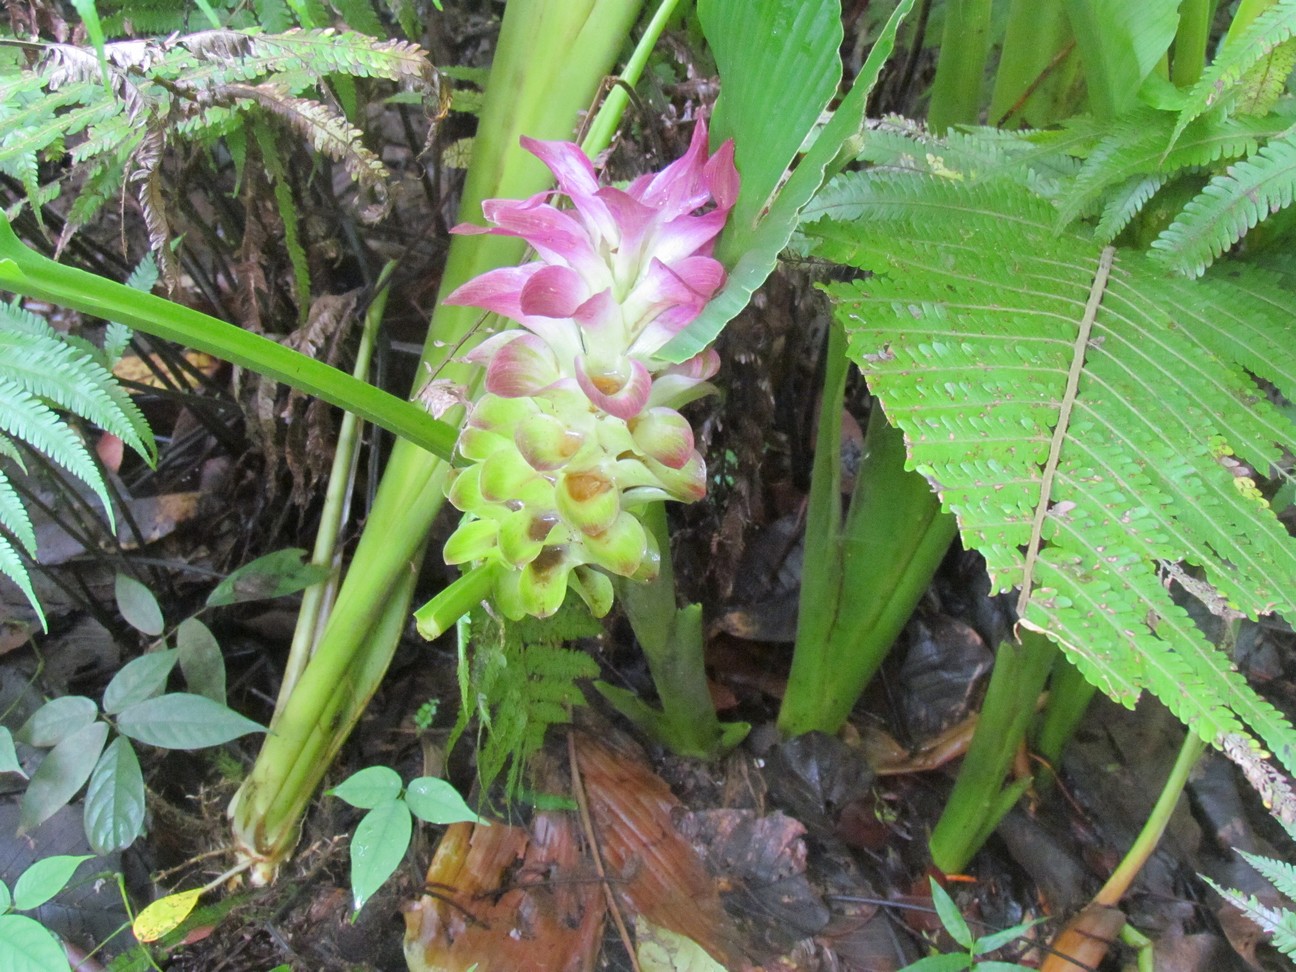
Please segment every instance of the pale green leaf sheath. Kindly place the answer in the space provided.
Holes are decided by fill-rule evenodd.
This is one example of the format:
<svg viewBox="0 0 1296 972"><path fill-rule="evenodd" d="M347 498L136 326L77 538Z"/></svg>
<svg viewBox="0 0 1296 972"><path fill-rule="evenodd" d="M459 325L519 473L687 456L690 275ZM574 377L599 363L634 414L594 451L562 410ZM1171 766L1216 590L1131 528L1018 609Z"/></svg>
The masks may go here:
<svg viewBox="0 0 1296 972"><path fill-rule="evenodd" d="M1296 733L1235 671L1228 657L1207 641L1163 585L1166 572L1182 577L1218 610L1291 613L1296 585L1296 547L1236 458L1266 474L1296 438L1296 430L1266 399L1243 368L1296 394L1296 325L1270 280L1237 267L1199 282L1169 278L1145 256L1106 248L1079 233L1054 234L1056 210L1015 178L977 180L932 163L932 147L923 146L932 173L875 170L842 178L815 201L819 221L809 230L817 256L870 271L873 277L828 288L850 336L851 352L894 423L905 431L911 464L926 476L959 521L965 542L983 552L998 589L1025 587L1023 622L1060 642L1087 678L1127 705L1147 688L1208 741L1248 727L1289 770L1296 766Z"/></svg>

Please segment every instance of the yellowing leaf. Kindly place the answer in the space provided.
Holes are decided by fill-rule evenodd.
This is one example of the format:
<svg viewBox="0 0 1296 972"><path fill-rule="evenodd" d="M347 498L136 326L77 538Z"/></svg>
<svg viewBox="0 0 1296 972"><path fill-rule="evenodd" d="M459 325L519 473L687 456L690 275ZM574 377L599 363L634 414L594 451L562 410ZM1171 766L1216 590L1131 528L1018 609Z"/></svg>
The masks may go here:
<svg viewBox="0 0 1296 972"><path fill-rule="evenodd" d="M166 896L153 902L138 913L132 925L132 929L138 941L145 943L156 941L175 929L189 916L200 897L203 889L196 889Z"/></svg>

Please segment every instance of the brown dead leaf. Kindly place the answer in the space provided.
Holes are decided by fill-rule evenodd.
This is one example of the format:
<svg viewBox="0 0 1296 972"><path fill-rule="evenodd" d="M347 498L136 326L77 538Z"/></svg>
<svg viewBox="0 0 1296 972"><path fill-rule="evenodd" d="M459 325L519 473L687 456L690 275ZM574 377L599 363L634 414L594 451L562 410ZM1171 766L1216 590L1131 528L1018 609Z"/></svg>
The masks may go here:
<svg viewBox="0 0 1296 972"><path fill-rule="evenodd" d="M691 844L677 831L674 820L685 811L664 781L633 750L612 746L583 733L576 737L577 760L584 782L589 808L612 886L627 908L655 924L692 940L728 969L748 968L741 936L724 909L716 884Z"/></svg>
<svg viewBox="0 0 1296 972"><path fill-rule="evenodd" d="M410 972L464 972L475 967L478 972L590 972L597 956L605 908L602 889L585 863L573 815L543 811L534 817L529 828L495 824L488 827L464 823L452 824L443 836L427 874L427 894L405 908L405 953Z"/></svg>

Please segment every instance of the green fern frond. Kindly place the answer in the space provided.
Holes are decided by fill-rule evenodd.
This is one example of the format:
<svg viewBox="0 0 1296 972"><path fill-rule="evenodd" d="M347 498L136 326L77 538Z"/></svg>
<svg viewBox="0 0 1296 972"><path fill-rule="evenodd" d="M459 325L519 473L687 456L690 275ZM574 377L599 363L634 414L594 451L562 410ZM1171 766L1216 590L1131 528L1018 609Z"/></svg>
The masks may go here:
<svg viewBox="0 0 1296 972"><path fill-rule="evenodd" d="M1104 205L1094 233L1095 241L1104 244L1109 243L1117 237L1167 181L1165 176L1153 174L1133 177L1111 194Z"/></svg>
<svg viewBox="0 0 1296 972"><path fill-rule="evenodd" d="M1189 91L1170 140L1172 146L1189 124L1216 105L1225 104L1240 95L1245 98L1247 93L1241 83L1247 75L1272 56L1278 48L1296 35L1296 0L1278 0L1275 4L1255 19L1239 37L1227 43Z"/></svg>
<svg viewBox="0 0 1296 972"><path fill-rule="evenodd" d="M1198 282L1166 277L1154 262L1138 253L1108 250L1078 232L1056 233L1052 205L1010 179L972 183L920 174L871 172L840 177L808 209L816 255L873 273L868 279L827 288L850 335L851 352L892 421L905 431L912 461L957 515L965 542L984 553L997 590L1026 587L1023 621L1060 642L1087 678L1127 705L1149 690L1213 744L1245 724L1289 769L1296 766L1296 730L1254 692L1166 592L1161 566L1183 564L1200 573L1230 608L1252 615L1296 610L1296 545L1248 478L1235 475L1232 452L1266 471L1296 440L1296 429L1264 396L1246 370L1254 357L1277 354L1257 375L1286 369L1296 337L1290 301L1281 312L1254 296L1270 291L1269 281L1232 266L1247 290L1220 274ZM1221 305L1256 313L1241 336L1213 312Z"/></svg>
<svg viewBox="0 0 1296 972"><path fill-rule="evenodd" d="M483 728L478 743L478 777L484 791L507 769L505 788L510 795L518 791L529 759L539 750L551 725L568 723L570 708L585 703L577 681L595 678L599 672L597 663L581 650L566 647L566 642L594 635L602 629L582 604L569 602L553 618L502 622L478 610L472 617L474 653L470 673L461 656L459 672L461 695L468 704L462 707L448 744L451 748L476 713Z"/></svg>
<svg viewBox="0 0 1296 972"><path fill-rule="evenodd" d="M1296 181L1296 135L1289 134L1267 144L1251 157L1230 166L1225 173L1214 177L1152 244L1160 259L1175 270L1189 276L1199 276L1223 252L1235 244L1262 219L1291 205Z"/></svg>
<svg viewBox="0 0 1296 972"><path fill-rule="evenodd" d="M1286 862L1239 850L1240 855L1271 883L1278 892L1290 898L1296 899L1296 866Z"/></svg>
<svg viewBox="0 0 1296 972"><path fill-rule="evenodd" d="M52 408L63 409L96 424L153 461L156 449L145 420L92 350L56 334L45 321L14 303L1 303L0 308L0 454L22 465L13 439L42 454L88 485L103 503L110 523L113 519L112 507L100 469L83 441ZM0 469L0 560L0 573L17 583L39 614L39 607L18 548L33 556L35 552L35 536L25 509L6 474Z"/></svg>
<svg viewBox="0 0 1296 972"><path fill-rule="evenodd" d="M1253 154L1264 140L1281 134L1291 128L1293 120L1289 114L1260 117L1227 117L1215 113L1196 119L1168 153L1166 147L1174 115L1143 106L1112 126L1110 133L1099 142L1085 160L1074 182L1059 205L1058 226L1064 227L1095 207L1106 193L1115 186L1128 185L1139 177L1157 175L1165 177L1189 168L1205 166Z"/></svg>
<svg viewBox="0 0 1296 972"><path fill-rule="evenodd" d="M1246 895L1235 889L1225 889L1208 877L1203 876L1204 880L1226 900L1235 906L1260 927L1263 932L1270 936L1273 944L1282 954L1296 957L1296 913L1284 908L1276 908L1263 904L1253 895Z"/></svg>

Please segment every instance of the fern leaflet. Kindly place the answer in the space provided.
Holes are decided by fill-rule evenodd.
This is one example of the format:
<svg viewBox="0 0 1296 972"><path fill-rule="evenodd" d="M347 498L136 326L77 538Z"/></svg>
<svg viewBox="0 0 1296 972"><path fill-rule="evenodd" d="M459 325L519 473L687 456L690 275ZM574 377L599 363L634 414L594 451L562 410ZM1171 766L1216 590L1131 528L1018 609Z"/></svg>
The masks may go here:
<svg viewBox="0 0 1296 972"><path fill-rule="evenodd" d="M1231 165L1224 174L1214 177L1152 244L1165 264L1188 276L1200 276L1209 265L1265 217L1291 205L1296 181L1296 135L1290 133L1271 141L1250 158Z"/></svg>
<svg viewBox="0 0 1296 972"><path fill-rule="evenodd" d="M1240 82L1261 63L1272 56L1277 49L1296 34L1296 0L1278 0L1248 26L1241 36L1227 43L1190 90L1171 137L1172 146L1189 124L1217 104L1246 93Z"/></svg>

